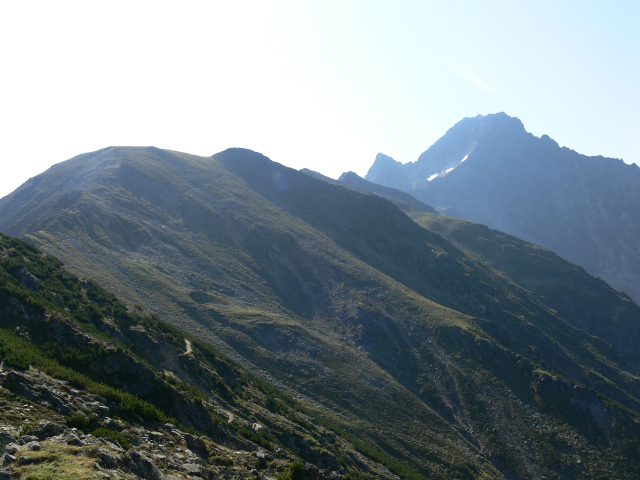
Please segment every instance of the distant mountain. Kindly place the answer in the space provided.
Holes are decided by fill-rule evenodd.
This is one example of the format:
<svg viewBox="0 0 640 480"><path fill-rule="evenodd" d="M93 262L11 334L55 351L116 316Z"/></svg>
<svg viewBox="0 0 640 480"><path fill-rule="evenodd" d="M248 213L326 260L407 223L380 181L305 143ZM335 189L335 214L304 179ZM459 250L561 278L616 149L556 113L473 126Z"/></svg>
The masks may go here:
<svg viewBox="0 0 640 480"><path fill-rule="evenodd" d="M111 288L133 305L154 311L202 342L214 345L252 372L275 383L328 423L357 450L350 459L371 459L401 478L598 478L638 478L640 468L637 439L640 435L640 307L602 281L544 249L476 224L429 213L425 208L406 208L414 221L395 204L377 195L360 193L284 167L253 151L232 148L208 158L157 149L113 147L73 158L34 178L0 201L0 230L23 237L64 260L66 266Z"/></svg>
<svg viewBox="0 0 640 480"><path fill-rule="evenodd" d="M381 185L367 181L353 172L347 172L342 174L338 180L334 180L319 173L306 169L301 169L302 172L329 183L340 185L344 187L361 193L374 194L390 201L406 213L416 212L437 213L434 208L418 200L410 194L394 188L385 187Z"/></svg>
<svg viewBox="0 0 640 480"><path fill-rule="evenodd" d="M465 119L459 122L414 162L404 165L382 154L378 156L365 178L371 182L402 190L435 207L440 213L481 223L539 245L549 248L564 258L583 267L591 274L603 278L616 289L621 289L640 303L640 169L636 164L628 165L620 160L602 157L587 157L559 145L545 134L540 139L525 131L521 121L502 113Z"/></svg>

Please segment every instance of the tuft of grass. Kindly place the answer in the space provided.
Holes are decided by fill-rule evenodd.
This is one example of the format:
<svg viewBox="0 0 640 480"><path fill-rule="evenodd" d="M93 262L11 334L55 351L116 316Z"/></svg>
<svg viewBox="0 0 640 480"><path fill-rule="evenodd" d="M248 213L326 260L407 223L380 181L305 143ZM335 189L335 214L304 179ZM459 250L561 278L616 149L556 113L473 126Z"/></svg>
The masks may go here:
<svg viewBox="0 0 640 480"><path fill-rule="evenodd" d="M12 467L15 479L27 480L95 480L95 471L93 467L94 459L86 455L80 455L81 449L66 446L46 441L41 443L42 449L36 452L28 451L21 452L28 460Z"/></svg>

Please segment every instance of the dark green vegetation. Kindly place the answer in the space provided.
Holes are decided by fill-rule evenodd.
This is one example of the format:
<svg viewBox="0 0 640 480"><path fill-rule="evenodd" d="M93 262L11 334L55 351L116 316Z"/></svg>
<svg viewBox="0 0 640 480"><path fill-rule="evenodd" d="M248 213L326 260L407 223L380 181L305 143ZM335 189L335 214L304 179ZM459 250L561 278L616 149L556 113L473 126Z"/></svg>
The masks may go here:
<svg viewBox="0 0 640 480"><path fill-rule="evenodd" d="M615 288L624 291L640 304L640 177L640 168L634 164L629 165L618 159L585 156L558 144L546 135L539 138L527 132L519 119L499 114L462 119L414 162L403 165L380 153L365 178L371 182L402 190L435 207L440 213L481 223L550 249L571 262L582 266L591 274L604 279Z"/></svg>
<svg viewBox="0 0 640 480"><path fill-rule="evenodd" d="M310 412L318 413L358 450L406 478L636 478L639 474L640 356L636 349L640 335L640 308L627 297L546 250L468 222L450 220L405 202L403 207L417 222L386 199L349 190L283 167L254 152L234 149L206 158L151 148L111 148L80 156L56 166L0 201L0 229L25 238L64 260L69 267L116 291L131 304L156 313L189 332L198 350L211 343L255 373L275 381ZM271 413L292 407L274 394L264 402Z"/></svg>

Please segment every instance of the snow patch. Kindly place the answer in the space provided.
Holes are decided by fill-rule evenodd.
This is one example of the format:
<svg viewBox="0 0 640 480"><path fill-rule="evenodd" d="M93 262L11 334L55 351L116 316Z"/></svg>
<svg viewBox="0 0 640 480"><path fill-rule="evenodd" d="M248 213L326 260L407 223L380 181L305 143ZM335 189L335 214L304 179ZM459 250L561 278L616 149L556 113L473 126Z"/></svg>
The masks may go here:
<svg viewBox="0 0 640 480"><path fill-rule="evenodd" d="M470 154L466 154L460 161L456 163L452 162L447 165L448 168L446 168L441 171L437 173L435 173L428 177L427 181L431 181L436 178L445 176L456 168L462 163L468 159L469 155Z"/></svg>

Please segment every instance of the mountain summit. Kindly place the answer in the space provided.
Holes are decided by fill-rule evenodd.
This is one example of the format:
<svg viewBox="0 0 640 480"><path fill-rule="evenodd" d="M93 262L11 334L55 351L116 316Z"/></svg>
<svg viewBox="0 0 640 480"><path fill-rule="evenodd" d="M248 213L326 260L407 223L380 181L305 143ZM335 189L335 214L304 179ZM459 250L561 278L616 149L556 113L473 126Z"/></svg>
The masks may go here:
<svg viewBox="0 0 640 480"><path fill-rule="evenodd" d="M572 262L582 266L590 273L604 279L617 289L623 290L640 302L640 168L612 158L584 156L558 144L545 134L539 138L525 131L522 122L503 113L466 118L459 122L414 162L403 165L379 154L365 178L369 181L408 192L444 214L478 222L550 249Z"/></svg>

